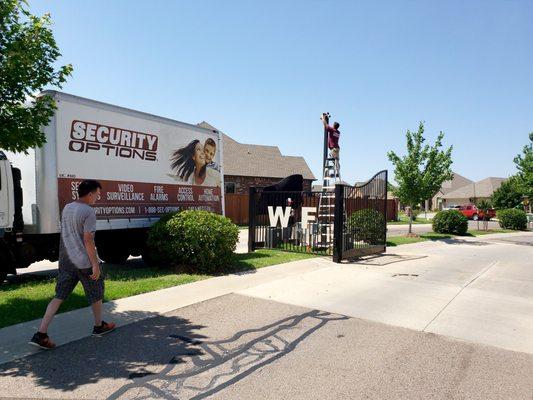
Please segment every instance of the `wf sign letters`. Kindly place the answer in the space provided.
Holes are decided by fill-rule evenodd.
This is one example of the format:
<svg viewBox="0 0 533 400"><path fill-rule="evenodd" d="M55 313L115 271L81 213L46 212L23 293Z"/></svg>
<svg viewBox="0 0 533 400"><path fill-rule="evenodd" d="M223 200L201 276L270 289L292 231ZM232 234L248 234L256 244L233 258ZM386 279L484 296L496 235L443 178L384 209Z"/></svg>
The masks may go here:
<svg viewBox="0 0 533 400"><path fill-rule="evenodd" d="M292 208L290 206L284 207L279 206L275 207L269 206L266 208L268 209L269 221L271 227L275 227L281 224L281 227L284 228L288 227L290 217ZM310 223L316 221L316 216L314 215L316 212L316 207L302 207L302 213L301 220L302 226L306 226Z"/></svg>

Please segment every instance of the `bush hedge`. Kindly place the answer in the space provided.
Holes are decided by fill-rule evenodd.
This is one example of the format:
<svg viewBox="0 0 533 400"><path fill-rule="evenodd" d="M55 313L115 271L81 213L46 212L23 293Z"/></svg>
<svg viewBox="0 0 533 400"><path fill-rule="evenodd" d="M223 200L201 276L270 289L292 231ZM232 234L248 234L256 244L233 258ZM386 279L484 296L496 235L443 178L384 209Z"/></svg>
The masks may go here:
<svg viewBox="0 0 533 400"><path fill-rule="evenodd" d="M506 209L497 211L497 217L499 221L500 226L505 229L520 230L525 230L527 227L527 217L526 213L522 210L514 209Z"/></svg>
<svg viewBox="0 0 533 400"><path fill-rule="evenodd" d="M153 225L149 233L147 242L150 258L152 262L181 268L187 271L203 274L210 274L223 272L225 268L230 266L239 235L238 227L227 218L221 215L199 210L187 210L165 216Z"/></svg>
<svg viewBox="0 0 533 400"><path fill-rule="evenodd" d="M439 211L434 217L432 223L433 231L437 233L443 233L461 235L465 235L468 229L468 220L463 214L456 210L445 210L443 211Z"/></svg>
<svg viewBox="0 0 533 400"><path fill-rule="evenodd" d="M357 241L361 240L372 245L378 245L385 244L385 232L386 226L384 216L378 211L371 209L362 209L352 214L349 219L349 228L356 233L356 239Z"/></svg>

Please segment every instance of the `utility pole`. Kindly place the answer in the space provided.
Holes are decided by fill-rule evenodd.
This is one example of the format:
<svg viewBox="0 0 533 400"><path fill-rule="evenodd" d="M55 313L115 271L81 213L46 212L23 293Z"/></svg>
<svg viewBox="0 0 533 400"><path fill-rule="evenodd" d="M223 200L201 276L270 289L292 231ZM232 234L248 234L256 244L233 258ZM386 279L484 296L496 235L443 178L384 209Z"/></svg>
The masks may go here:
<svg viewBox="0 0 533 400"><path fill-rule="evenodd" d="M323 169L326 164L326 160L328 156L328 132L326 126L324 126L324 131L323 152L323 161L322 167ZM323 116L326 125L329 125L329 121L330 115L329 113L324 113ZM325 184L325 182L322 183Z"/></svg>

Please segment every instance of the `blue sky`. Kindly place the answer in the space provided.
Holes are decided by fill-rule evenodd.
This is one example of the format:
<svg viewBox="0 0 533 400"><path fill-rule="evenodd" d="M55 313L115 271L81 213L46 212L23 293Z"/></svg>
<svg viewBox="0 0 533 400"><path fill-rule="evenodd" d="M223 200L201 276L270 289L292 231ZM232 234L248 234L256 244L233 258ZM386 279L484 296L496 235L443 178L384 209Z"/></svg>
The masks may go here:
<svg viewBox="0 0 533 400"><path fill-rule="evenodd" d="M316 176L321 175L322 131L318 115L327 110L341 123L341 161L343 179L350 182L365 180L380 169L393 169L386 156L387 150L404 151L406 129L416 130L419 121L425 121L427 137L432 142L440 130L445 132L445 144L454 146L454 171L476 181L489 176L507 176L515 172L513 157L520 152L533 128L533 4L530 0L470 1L268 1L132 1L30 0L31 11L37 14L50 11L54 23L53 30L63 55L62 62L74 64L74 74L62 90L78 95L192 123L205 120L241 142L279 146L283 154L304 156Z"/></svg>

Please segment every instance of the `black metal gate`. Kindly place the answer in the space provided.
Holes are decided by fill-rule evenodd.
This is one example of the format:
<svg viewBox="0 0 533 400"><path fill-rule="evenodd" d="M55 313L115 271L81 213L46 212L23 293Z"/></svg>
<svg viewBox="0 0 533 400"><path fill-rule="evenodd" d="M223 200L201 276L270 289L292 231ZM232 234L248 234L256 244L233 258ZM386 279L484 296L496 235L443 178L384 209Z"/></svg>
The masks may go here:
<svg viewBox="0 0 533 400"><path fill-rule="evenodd" d="M337 185L335 197L336 202L335 215L335 242L333 259L337 262L347 259L385 252L386 248L387 194L387 170L382 170L365 183L353 186L343 185Z"/></svg>
<svg viewBox="0 0 533 400"><path fill-rule="evenodd" d="M248 247L250 252L260 248L267 248L324 255L332 255L334 261L339 262L346 259L384 252L386 241L387 170L380 172L364 184L353 186L336 184L334 191L312 192L308 191L288 192L267 192L251 186L249 194L249 234Z"/></svg>

